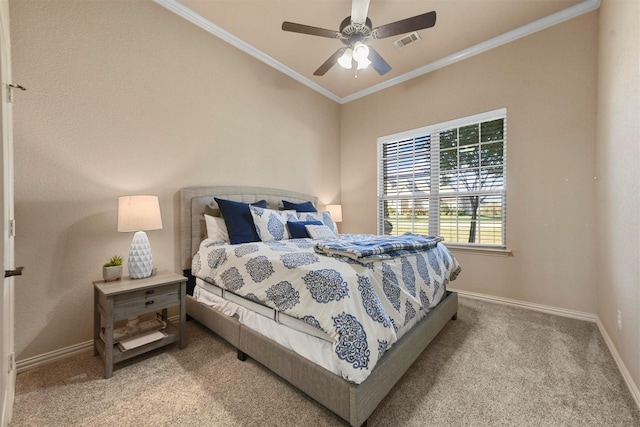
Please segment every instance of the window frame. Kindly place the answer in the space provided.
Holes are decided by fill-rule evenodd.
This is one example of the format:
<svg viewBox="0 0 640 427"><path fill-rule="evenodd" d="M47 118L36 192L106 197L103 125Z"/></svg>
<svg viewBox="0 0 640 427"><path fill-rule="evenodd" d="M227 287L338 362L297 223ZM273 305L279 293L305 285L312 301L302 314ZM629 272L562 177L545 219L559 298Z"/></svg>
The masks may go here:
<svg viewBox="0 0 640 427"><path fill-rule="evenodd" d="M473 249L506 250L507 240L506 230L507 194L507 107L498 109L451 120L401 132L377 138L377 234L384 234L385 216L384 217L385 201L392 200L414 200L426 198L424 193L409 192L401 195L385 195L384 158L384 149L386 144L397 143L404 141L428 140L429 146L429 169L430 189L426 197L429 201L429 226L430 234L441 234L440 221L441 199L449 197L462 197L472 195L488 195L501 197L501 227L502 243L484 243L452 242L447 243L447 247L455 247ZM503 119L502 142L503 146L502 159L502 188L497 190L481 190L474 192L457 190L444 193L440 192L440 152L440 132L488 122L499 119ZM416 222L412 218L411 225L415 231ZM483 142L479 139L477 147L481 149ZM459 230L458 224L455 230ZM482 169L482 165L477 166Z"/></svg>

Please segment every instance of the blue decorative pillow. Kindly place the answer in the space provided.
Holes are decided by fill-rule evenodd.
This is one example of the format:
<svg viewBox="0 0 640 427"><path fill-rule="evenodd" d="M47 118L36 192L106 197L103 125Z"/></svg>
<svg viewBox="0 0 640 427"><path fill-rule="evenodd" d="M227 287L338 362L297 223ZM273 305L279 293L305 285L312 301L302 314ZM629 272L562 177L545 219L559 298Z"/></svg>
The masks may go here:
<svg viewBox="0 0 640 427"><path fill-rule="evenodd" d="M322 212L298 212L297 215L299 221L320 221L335 233L338 234L338 231L333 220L329 211Z"/></svg>
<svg viewBox="0 0 640 427"><path fill-rule="evenodd" d="M214 197L219 207L228 230L230 243L235 244L260 241L253 220L248 204ZM250 205L266 208L267 204L266 200L261 200Z"/></svg>
<svg viewBox="0 0 640 427"><path fill-rule="evenodd" d="M291 210L287 211L280 211L253 206L249 207L258 236L263 241L269 241L289 239L289 234L286 225L289 220L295 220L297 219L295 211Z"/></svg>
<svg viewBox="0 0 640 427"><path fill-rule="evenodd" d="M294 210L298 212L317 212L317 210L311 201L306 202L302 203L295 203L284 200L282 200L284 210Z"/></svg>
<svg viewBox="0 0 640 427"><path fill-rule="evenodd" d="M294 239L297 238L308 238L310 237L305 227L307 225L323 225L323 223L319 221L288 221L287 226L289 230L290 238Z"/></svg>

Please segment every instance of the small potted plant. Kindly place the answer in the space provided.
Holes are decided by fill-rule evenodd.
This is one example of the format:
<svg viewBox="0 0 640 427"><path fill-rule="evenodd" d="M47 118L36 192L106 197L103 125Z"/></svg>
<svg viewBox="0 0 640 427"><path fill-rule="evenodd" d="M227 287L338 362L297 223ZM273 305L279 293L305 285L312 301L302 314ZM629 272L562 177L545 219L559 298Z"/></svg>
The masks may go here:
<svg viewBox="0 0 640 427"><path fill-rule="evenodd" d="M121 279L122 276L123 264L122 256L114 255L108 262L103 265L103 278L105 282L116 281Z"/></svg>

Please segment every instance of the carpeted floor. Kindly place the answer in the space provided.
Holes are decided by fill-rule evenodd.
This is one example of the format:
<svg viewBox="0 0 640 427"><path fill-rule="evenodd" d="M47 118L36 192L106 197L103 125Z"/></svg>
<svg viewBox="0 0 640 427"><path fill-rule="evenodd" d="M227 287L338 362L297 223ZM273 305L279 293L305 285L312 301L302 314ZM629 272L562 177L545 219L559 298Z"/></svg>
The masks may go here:
<svg viewBox="0 0 640 427"><path fill-rule="evenodd" d="M640 413L595 324L517 308L460 298L459 319L449 323L393 389L367 421L370 426L640 426ZM117 425L122 426L346 426L345 422L250 359L240 363L234 348L192 320L187 326L188 347L180 351L176 345L117 365L113 377L105 381L102 361L88 353L18 374L12 426Z"/></svg>

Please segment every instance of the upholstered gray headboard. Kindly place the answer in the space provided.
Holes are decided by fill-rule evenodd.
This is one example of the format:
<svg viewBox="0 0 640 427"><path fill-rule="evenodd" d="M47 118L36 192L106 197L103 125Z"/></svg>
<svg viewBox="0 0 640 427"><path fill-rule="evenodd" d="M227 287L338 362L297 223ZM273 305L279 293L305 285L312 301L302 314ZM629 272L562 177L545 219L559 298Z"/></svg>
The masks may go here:
<svg viewBox="0 0 640 427"><path fill-rule="evenodd" d="M269 208L274 209L282 209L282 199L296 203L311 201L318 206L316 197L302 193L285 190L259 187L227 186L211 186L209 187L187 187L180 190L180 227L181 265L183 270L191 269L192 256L198 251L200 243L206 236L206 228L203 213L214 212L218 207L213 197L248 203L252 203L262 199L266 200Z"/></svg>

